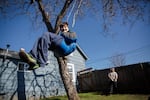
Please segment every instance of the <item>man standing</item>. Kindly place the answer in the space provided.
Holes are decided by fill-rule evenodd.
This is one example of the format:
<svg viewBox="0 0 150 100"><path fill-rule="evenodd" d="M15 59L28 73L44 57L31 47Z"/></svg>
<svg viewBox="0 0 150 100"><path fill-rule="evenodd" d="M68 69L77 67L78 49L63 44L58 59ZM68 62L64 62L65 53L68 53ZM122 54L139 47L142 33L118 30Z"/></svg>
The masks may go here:
<svg viewBox="0 0 150 100"><path fill-rule="evenodd" d="M116 71L115 72L115 68L111 68L109 73L108 74L109 80L110 78L110 83L109 84L110 88L109 93L111 94L115 93L117 89L117 85L118 75Z"/></svg>

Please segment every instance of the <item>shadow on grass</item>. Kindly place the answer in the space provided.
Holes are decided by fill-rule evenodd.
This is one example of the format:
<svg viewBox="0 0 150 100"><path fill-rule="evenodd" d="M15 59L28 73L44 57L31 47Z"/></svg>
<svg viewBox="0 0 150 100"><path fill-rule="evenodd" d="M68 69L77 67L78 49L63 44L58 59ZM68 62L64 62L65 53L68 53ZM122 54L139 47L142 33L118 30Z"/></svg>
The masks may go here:
<svg viewBox="0 0 150 100"><path fill-rule="evenodd" d="M61 100L63 99L55 98L46 98L44 99L41 100Z"/></svg>
<svg viewBox="0 0 150 100"><path fill-rule="evenodd" d="M41 99L42 100L68 100L67 97L68 96L55 96L57 97L53 97Z"/></svg>
<svg viewBox="0 0 150 100"><path fill-rule="evenodd" d="M100 95L109 96L110 94L106 91L100 92L99 91L91 93L94 95Z"/></svg>
<svg viewBox="0 0 150 100"><path fill-rule="evenodd" d="M148 100L150 100L150 96L149 95Z"/></svg>

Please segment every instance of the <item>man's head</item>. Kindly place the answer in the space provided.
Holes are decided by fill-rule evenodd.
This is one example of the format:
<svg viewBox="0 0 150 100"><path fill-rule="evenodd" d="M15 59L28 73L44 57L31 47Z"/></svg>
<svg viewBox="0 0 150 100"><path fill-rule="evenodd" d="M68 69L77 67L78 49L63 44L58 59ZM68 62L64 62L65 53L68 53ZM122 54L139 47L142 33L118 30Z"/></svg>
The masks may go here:
<svg viewBox="0 0 150 100"><path fill-rule="evenodd" d="M64 32L68 32L69 30L68 23L67 22L63 22L60 26L60 31Z"/></svg>
<svg viewBox="0 0 150 100"><path fill-rule="evenodd" d="M110 70L111 72L115 72L115 68L111 68Z"/></svg>

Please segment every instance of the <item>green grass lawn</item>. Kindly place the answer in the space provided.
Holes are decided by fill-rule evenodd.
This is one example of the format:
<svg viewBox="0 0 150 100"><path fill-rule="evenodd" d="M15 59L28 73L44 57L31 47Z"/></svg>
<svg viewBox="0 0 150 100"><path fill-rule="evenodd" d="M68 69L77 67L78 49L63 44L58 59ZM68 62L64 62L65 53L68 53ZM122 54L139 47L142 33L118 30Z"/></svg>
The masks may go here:
<svg viewBox="0 0 150 100"><path fill-rule="evenodd" d="M102 95L98 93L81 93L79 94L80 100L148 100L148 99L150 96L150 95L146 95L136 94L120 94L106 95ZM68 96L59 96L55 97L52 97L44 99L41 100L68 100L67 97Z"/></svg>

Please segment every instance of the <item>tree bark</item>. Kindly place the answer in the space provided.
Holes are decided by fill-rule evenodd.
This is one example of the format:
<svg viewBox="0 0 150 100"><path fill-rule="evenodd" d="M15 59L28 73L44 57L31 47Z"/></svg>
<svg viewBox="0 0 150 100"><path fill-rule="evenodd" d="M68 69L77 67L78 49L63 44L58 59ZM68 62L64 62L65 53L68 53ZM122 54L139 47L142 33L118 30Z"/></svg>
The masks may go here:
<svg viewBox="0 0 150 100"><path fill-rule="evenodd" d="M75 86L74 86L69 73L68 71L67 64L67 59L64 57L60 57L58 58L57 58L59 66L59 71L64 84L65 89L69 100L80 100L80 99L75 88Z"/></svg>

